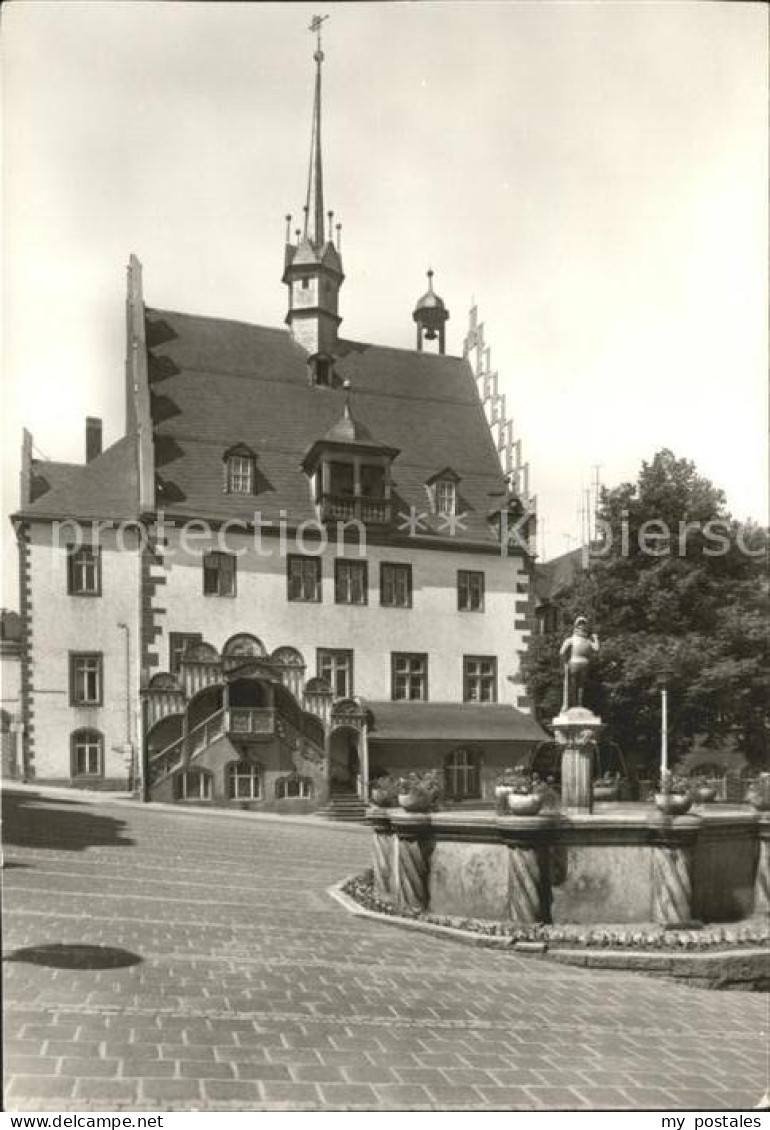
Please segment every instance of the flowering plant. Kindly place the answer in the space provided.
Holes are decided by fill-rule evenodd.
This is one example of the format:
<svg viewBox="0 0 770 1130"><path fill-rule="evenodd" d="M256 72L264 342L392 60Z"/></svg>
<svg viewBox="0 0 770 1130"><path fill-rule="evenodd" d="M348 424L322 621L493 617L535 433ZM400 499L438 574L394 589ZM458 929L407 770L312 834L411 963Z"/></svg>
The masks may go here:
<svg viewBox="0 0 770 1130"><path fill-rule="evenodd" d="M674 773L670 770L666 770L661 773L659 793L666 795L672 794L681 795L689 795L692 787L690 779Z"/></svg>
<svg viewBox="0 0 770 1130"><path fill-rule="evenodd" d="M512 792L517 795L524 795L541 794L545 792L548 786L538 775L527 772L521 768L517 768L509 772L509 776L505 783L509 786Z"/></svg>
<svg viewBox="0 0 770 1130"><path fill-rule="evenodd" d="M748 791L747 798L755 807L764 810L770 809L770 772L761 772L751 785Z"/></svg>
<svg viewBox="0 0 770 1130"><path fill-rule="evenodd" d="M440 793L440 785L438 773L433 770L419 772L414 771L398 779L397 791L400 795L417 794L427 797L433 802L437 800Z"/></svg>
<svg viewBox="0 0 770 1130"><path fill-rule="evenodd" d="M395 805L398 792L398 780L394 777L390 775L382 775L373 780L371 784L370 794L373 800L383 806L391 806Z"/></svg>

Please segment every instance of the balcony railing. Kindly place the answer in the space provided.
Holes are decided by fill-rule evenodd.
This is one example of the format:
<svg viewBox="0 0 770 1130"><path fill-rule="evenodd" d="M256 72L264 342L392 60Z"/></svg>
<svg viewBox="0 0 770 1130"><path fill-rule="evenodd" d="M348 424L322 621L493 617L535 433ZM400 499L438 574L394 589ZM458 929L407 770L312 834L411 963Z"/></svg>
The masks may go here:
<svg viewBox="0 0 770 1130"><path fill-rule="evenodd" d="M235 735L249 735L272 736L275 732L275 711L271 708L231 707L229 711L228 732Z"/></svg>
<svg viewBox="0 0 770 1130"><path fill-rule="evenodd" d="M357 496L324 494L322 498L321 508L323 521L337 520L357 520L370 524L389 524L391 520L391 500L366 498Z"/></svg>

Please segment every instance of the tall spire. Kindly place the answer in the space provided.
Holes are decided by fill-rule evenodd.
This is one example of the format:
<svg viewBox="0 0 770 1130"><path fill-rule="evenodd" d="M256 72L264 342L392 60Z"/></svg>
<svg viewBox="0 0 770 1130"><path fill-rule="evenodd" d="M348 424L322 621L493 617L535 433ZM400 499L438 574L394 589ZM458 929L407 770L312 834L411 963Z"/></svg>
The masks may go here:
<svg viewBox="0 0 770 1130"><path fill-rule="evenodd" d="M305 219L306 229L304 233L317 249L325 243L325 237L321 132L321 99L322 65L324 56L321 46L321 25L328 17L315 15L308 29L316 34L317 40L314 58L316 65L316 75L311 140L311 146Z"/></svg>
<svg viewBox="0 0 770 1130"><path fill-rule="evenodd" d="M302 227L296 231L296 244L289 241L291 218L286 219L287 240L285 248L283 282L288 288L289 307L286 320L295 341L307 351L311 366L317 370L316 383L327 383L322 374L330 371L330 364L337 351L338 329L341 319L338 310L339 291L344 279L340 250L340 224L334 225L334 212L325 212L324 202L321 136L321 74L324 57L321 45L321 28L326 17L315 15L308 29L316 36L315 62L316 71L310 156L306 201L303 207ZM335 229L337 234L337 247L334 242Z"/></svg>

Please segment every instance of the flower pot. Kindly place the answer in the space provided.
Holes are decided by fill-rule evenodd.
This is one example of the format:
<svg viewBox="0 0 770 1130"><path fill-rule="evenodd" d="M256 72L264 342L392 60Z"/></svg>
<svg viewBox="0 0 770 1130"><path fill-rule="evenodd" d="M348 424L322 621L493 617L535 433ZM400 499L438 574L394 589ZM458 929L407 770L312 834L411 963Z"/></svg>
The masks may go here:
<svg viewBox="0 0 770 1130"><path fill-rule="evenodd" d="M595 784L593 788L593 798L597 801L614 801L618 799L619 795L619 786L615 785L609 785Z"/></svg>
<svg viewBox="0 0 770 1130"><path fill-rule="evenodd" d="M511 786L507 785L500 784L495 786L495 797L499 799L507 796L511 791Z"/></svg>
<svg viewBox="0 0 770 1130"><path fill-rule="evenodd" d="M759 811L770 811L770 794L753 790L749 790L746 796L746 801Z"/></svg>
<svg viewBox="0 0 770 1130"><path fill-rule="evenodd" d="M412 812L425 812L429 811L433 803L433 798L426 793L420 792L412 792L398 795L398 803L404 810Z"/></svg>
<svg viewBox="0 0 770 1130"><path fill-rule="evenodd" d="M535 815L539 813L544 799L542 795L534 793L526 794L518 794L510 791L507 798L508 807L511 812L516 815Z"/></svg>
<svg viewBox="0 0 770 1130"><path fill-rule="evenodd" d="M715 800L717 791L715 787L709 786L699 786L696 790L696 798L699 803L710 803Z"/></svg>
<svg viewBox="0 0 770 1130"><path fill-rule="evenodd" d="M658 809L666 815L674 816L685 814L690 808L692 804L692 798L689 794L683 793L657 793L655 796L655 803Z"/></svg>
<svg viewBox="0 0 770 1130"><path fill-rule="evenodd" d="M370 792L370 800L373 805L380 807L388 807L393 805L393 799L392 794L382 789L374 787Z"/></svg>

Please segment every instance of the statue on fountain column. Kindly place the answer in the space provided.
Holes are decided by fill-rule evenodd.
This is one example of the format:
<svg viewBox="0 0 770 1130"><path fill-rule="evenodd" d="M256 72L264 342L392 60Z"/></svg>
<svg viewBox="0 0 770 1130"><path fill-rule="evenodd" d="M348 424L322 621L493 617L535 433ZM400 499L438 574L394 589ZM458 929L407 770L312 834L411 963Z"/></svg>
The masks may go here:
<svg viewBox="0 0 770 1130"><path fill-rule="evenodd" d="M596 634L589 635L587 618L579 615L575 621L572 635L565 640L560 649L560 657L564 662L564 692L562 713L575 706L582 707L585 687L592 663L599 651L599 641Z"/></svg>

